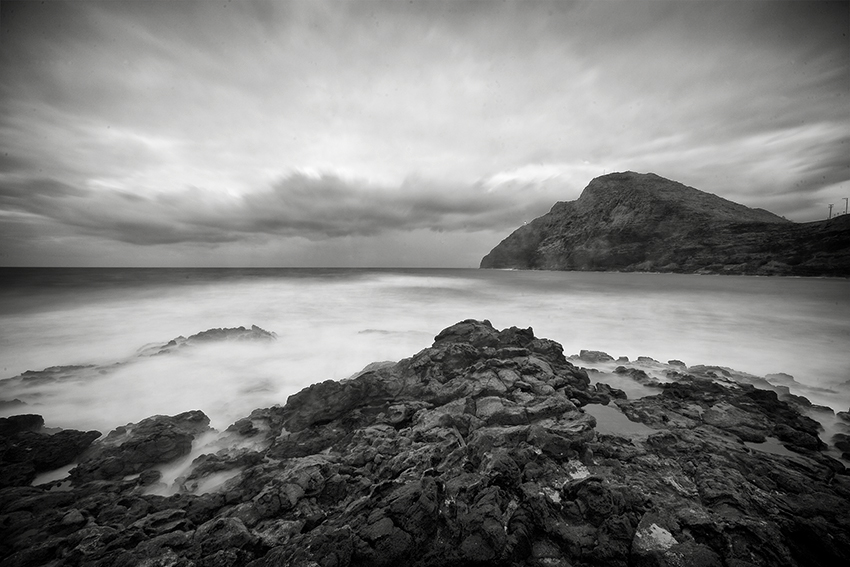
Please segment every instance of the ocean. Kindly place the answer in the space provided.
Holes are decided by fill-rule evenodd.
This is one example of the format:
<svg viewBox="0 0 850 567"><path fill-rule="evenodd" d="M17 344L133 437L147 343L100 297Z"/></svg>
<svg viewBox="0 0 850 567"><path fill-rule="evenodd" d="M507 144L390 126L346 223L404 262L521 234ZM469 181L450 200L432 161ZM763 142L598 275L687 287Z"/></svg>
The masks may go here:
<svg viewBox="0 0 850 567"><path fill-rule="evenodd" d="M349 377L373 361L399 360L429 346L440 330L463 319L489 319L495 327L532 327L536 335L560 342L568 356L586 348L633 359L640 356L728 367L760 376L780 372L792 375L800 385L795 389L817 403L846 411L850 405L850 281L841 279L777 278L665 274L424 269L64 269L0 268L0 380L55 366L96 365L60 373L55 380L27 388L14 381L0 381L0 403L18 399L28 405L0 404L0 416L27 413L43 414L47 426L104 431L151 416L201 409L219 430L256 408L285 403L288 396L315 382ZM277 333L277 341L209 344L163 356L137 356L141 349L212 328L253 326Z"/></svg>

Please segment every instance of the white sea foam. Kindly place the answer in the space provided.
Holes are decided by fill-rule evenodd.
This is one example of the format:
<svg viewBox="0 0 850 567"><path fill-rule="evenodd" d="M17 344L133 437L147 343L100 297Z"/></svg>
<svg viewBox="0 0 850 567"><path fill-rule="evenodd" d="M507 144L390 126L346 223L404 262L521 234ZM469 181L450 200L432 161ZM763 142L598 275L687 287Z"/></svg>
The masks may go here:
<svg viewBox="0 0 850 567"><path fill-rule="evenodd" d="M83 377L25 389L10 382L0 382L0 400L19 398L30 405L4 408L0 414L41 413L49 425L106 431L151 415L201 409L211 417L213 426L222 429L255 408L285 403L288 396L314 382L348 377L373 361L398 360L429 346L438 331L464 318L489 319L497 327L533 327L536 335L560 341L567 355L583 349L603 350L615 356L649 356L664 361L674 358L693 364L721 365L758 375L785 371L803 385L833 387L850 377L850 365L844 351L850 342L850 283L844 280L691 276L647 274L482 271L474 270L368 271L349 270L257 271L235 276L225 271L203 274L187 270L161 277L155 272L140 283L42 289L32 286L0 294L0 379L55 365L125 363ZM136 357L139 348L212 328L253 324L278 334L276 342L212 343L165 356ZM847 390L806 394L814 401L845 410L850 406Z"/></svg>

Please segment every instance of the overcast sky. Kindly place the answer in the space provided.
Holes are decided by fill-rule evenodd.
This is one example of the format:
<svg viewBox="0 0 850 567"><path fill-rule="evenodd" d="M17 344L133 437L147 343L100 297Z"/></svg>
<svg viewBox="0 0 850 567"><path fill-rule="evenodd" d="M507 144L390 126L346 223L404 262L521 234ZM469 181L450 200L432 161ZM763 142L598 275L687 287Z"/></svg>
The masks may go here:
<svg viewBox="0 0 850 567"><path fill-rule="evenodd" d="M3 0L0 9L0 265L419 266L476 267L481 257L519 225L548 211L555 202L575 199L593 177L614 171L652 172L747 205L764 208L799 222L826 218L828 202L841 211L850 192L850 3L766 1L420 2L327 2L129 1L17 2Z"/></svg>

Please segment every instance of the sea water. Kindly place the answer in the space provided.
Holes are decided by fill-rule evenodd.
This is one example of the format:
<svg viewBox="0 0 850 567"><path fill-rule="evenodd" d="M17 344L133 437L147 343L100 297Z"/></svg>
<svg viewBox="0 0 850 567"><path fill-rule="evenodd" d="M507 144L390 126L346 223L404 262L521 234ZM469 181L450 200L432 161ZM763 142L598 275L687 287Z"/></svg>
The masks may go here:
<svg viewBox="0 0 850 567"><path fill-rule="evenodd" d="M349 377L373 361L399 360L430 346L438 331L465 318L489 319L495 327L532 327L536 335L561 342L567 355L586 349L605 351L614 356L648 356L658 360L724 366L760 376L781 372L792 375L811 401L846 411L850 405L850 355L850 284L849 280L626 273L556 272L437 269L1 269L0 278L0 380L52 366L97 365L27 389L0 381L0 401L21 400L28 405L0 405L0 415L39 413L50 426L105 431L149 416L201 409L220 430L255 408L285 403L290 395L315 382ZM253 325L278 334L275 341L211 343L164 356L138 357L139 350L211 328Z"/></svg>

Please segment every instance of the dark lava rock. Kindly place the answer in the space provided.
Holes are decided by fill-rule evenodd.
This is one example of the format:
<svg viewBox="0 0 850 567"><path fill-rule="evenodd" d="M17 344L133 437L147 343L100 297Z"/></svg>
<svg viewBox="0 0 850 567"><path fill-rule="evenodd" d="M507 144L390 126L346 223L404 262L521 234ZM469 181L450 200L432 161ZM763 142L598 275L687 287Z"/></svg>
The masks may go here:
<svg viewBox="0 0 850 567"><path fill-rule="evenodd" d="M0 381L2 385L21 383L31 386L47 384L71 380L83 374L90 374L96 371L98 367L91 365L68 365L64 366L55 366L36 371L28 370L18 376ZM18 401L23 405L26 403L17 399L12 402Z"/></svg>
<svg viewBox="0 0 850 567"><path fill-rule="evenodd" d="M42 416L34 414L25 414L12 416L5 418L0 418L0 436L8 436L25 431L36 431L40 429L44 426L44 420Z"/></svg>
<svg viewBox="0 0 850 567"><path fill-rule="evenodd" d="M613 370L615 374L628 376L637 382L646 386L655 387L660 385L657 379L654 378L647 374L647 372L641 369L632 367L619 366Z"/></svg>
<svg viewBox="0 0 850 567"><path fill-rule="evenodd" d="M607 353L600 351L585 350L581 350L579 354L579 359L585 362L592 363L615 361L613 357Z"/></svg>
<svg viewBox="0 0 850 567"><path fill-rule="evenodd" d="M622 172L605 175L592 180L576 201L556 203L548 213L518 228L482 259L480 268L664 272L848 277L850 273L850 215L841 215L825 221L794 223L762 209L754 209L649 173Z"/></svg>
<svg viewBox="0 0 850 567"><path fill-rule="evenodd" d="M161 346L146 349L140 354L151 355L160 355L169 353L182 348L200 344L224 341L267 341L276 339L276 334L265 330L253 324L249 330L242 326L234 328L217 328L206 330L190 336L188 338L181 336L176 338Z"/></svg>
<svg viewBox="0 0 850 567"><path fill-rule="evenodd" d="M150 464L181 455L207 424L201 412L151 418L115 431L91 448L69 486L0 488L0 560L4 565L335 566L407 565L600 566L850 565L850 480L842 464L819 452L820 441L811 421L771 391L679 373L676 381L659 385L659 394L635 400L604 384L591 385L586 372L567 362L558 343L535 337L530 329L495 330L488 322L464 321L439 333L433 346L395 364L373 366L350 380L317 383L290 397L285 407L260 408L222 433L212 452L198 457L170 497L148 493L158 479ZM613 401L607 408L645 425L640 433L600 434L585 404ZM758 441L769 436L780 439L796 452L780 456L759 449ZM144 473L136 480L123 479L132 470Z"/></svg>
<svg viewBox="0 0 850 567"><path fill-rule="evenodd" d="M98 431L85 432L74 430L63 430L56 432L43 430L44 419L39 415L25 414L0 419L0 487L29 485L38 473L49 471L70 464L101 435Z"/></svg>
<svg viewBox="0 0 850 567"><path fill-rule="evenodd" d="M70 475L75 484L95 480L115 480L144 471L155 465L169 462L186 455L190 452L193 440L200 434L209 430L209 419L203 412L196 410L172 416L156 416L148 418L136 424L130 424L115 429L83 456L79 465L71 471Z"/></svg>

